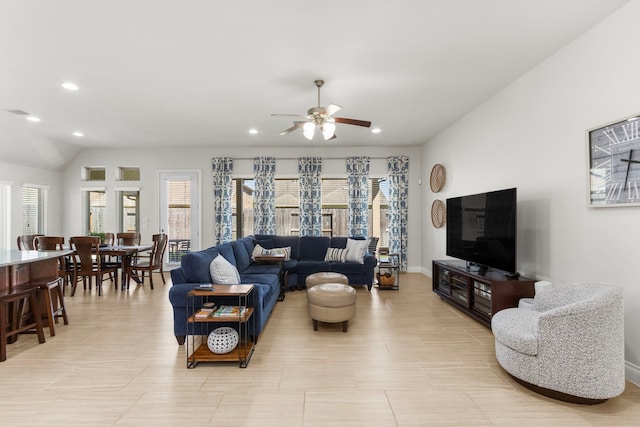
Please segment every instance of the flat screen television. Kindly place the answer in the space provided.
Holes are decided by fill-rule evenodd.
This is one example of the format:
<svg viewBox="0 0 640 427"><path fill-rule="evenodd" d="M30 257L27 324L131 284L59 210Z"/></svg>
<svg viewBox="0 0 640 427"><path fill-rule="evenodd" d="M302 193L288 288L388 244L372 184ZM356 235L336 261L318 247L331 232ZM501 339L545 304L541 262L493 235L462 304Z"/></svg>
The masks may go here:
<svg viewBox="0 0 640 427"><path fill-rule="evenodd" d="M516 188L501 190L451 198L447 199L446 220L446 255L461 259L482 269L491 268L511 273L516 272L516 234L517 192Z"/></svg>

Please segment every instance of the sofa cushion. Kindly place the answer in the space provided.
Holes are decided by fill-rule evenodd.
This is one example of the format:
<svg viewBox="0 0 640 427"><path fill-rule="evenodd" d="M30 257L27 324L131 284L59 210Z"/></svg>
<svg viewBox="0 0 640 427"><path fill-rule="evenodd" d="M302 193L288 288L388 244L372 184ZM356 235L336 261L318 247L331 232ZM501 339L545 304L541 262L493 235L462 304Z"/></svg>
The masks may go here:
<svg viewBox="0 0 640 427"><path fill-rule="evenodd" d="M324 261L325 256L330 243L330 238L323 236L304 236L300 238L300 256L297 258L302 261Z"/></svg>
<svg viewBox="0 0 640 427"><path fill-rule="evenodd" d="M190 252L183 255L181 259L181 267L186 283L210 283L211 281L210 269L209 268L212 261L219 253L216 248L210 248L202 251Z"/></svg>
<svg viewBox="0 0 640 427"><path fill-rule="evenodd" d="M228 242L217 246L216 247L221 255L228 261L235 266L237 264L236 261L232 245Z"/></svg>
<svg viewBox="0 0 640 427"><path fill-rule="evenodd" d="M347 250L346 261L358 262L359 263L364 263L364 256L367 252L369 241L368 239L360 240L352 239L347 239L346 248Z"/></svg>
<svg viewBox="0 0 640 427"><path fill-rule="evenodd" d="M274 244L272 240L270 239L262 239L260 240L256 239L255 241L255 245L258 246L259 246L264 249L270 249L274 247Z"/></svg>
<svg viewBox="0 0 640 427"><path fill-rule="evenodd" d="M346 248L347 238L348 237L339 237L333 236L335 237L331 237L330 246L330 247L335 248Z"/></svg>
<svg viewBox="0 0 640 427"><path fill-rule="evenodd" d="M251 251L248 252L243 240L232 241L231 244L236 262L236 267L239 271L243 271L245 269L250 265L251 261Z"/></svg>
<svg viewBox="0 0 640 427"><path fill-rule="evenodd" d="M248 274L273 274L278 275L280 272L280 267L278 264L260 263L252 263L251 265L241 272L240 276L243 278Z"/></svg>
<svg viewBox="0 0 640 427"><path fill-rule="evenodd" d="M302 274L310 274L318 272L326 272L330 271L330 263L325 261L319 261L299 260L296 268L296 272Z"/></svg>
<svg viewBox="0 0 640 427"><path fill-rule="evenodd" d="M212 283L223 284L240 284L240 276L236 267L229 262L222 255L218 255L210 264L210 271Z"/></svg>
<svg viewBox="0 0 640 427"><path fill-rule="evenodd" d="M352 274L350 273L363 274L365 271L365 265L360 263L350 262L331 262L329 271L334 272L345 274Z"/></svg>
<svg viewBox="0 0 640 427"><path fill-rule="evenodd" d="M251 254L251 258L254 262L255 261L255 257L260 255L265 254L268 249L266 249L258 243L257 242L253 249Z"/></svg>

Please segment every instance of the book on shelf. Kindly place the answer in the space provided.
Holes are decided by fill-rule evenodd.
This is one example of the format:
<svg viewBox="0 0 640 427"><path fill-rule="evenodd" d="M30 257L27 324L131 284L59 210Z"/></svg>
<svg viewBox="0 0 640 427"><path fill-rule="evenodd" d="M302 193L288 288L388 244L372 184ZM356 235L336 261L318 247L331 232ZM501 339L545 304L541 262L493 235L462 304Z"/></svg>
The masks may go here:
<svg viewBox="0 0 640 427"><path fill-rule="evenodd" d="M216 309L217 308L201 308L201 309L197 311L194 315L196 319L203 319L209 317L210 317L215 313Z"/></svg>
<svg viewBox="0 0 640 427"><path fill-rule="evenodd" d="M213 314L214 317L240 317L244 315L247 311L247 307L243 306L231 306L221 305Z"/></svg>

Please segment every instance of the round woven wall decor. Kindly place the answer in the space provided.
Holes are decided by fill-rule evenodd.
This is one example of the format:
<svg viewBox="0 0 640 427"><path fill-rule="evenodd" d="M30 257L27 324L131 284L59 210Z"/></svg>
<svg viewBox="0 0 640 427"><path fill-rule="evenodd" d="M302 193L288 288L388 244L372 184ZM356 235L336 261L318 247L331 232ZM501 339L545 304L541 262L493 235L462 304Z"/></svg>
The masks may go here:
<svg viewBox="0 0 640 427"><path fill-rule="evenodd" d="M432 192L436 193L442 190L445 184L446 180L446 172L444 166L440 164L435 164L431 170L430 179L430 185Z"/></svg>
<svg viewBox="0 0 640 427"><path fill-rule="evenodd" d="M431 214L432 223L435 228L440 228L445 225L446 219L446 207L443 201L439 200L435 200L432 205Z"/></svg>

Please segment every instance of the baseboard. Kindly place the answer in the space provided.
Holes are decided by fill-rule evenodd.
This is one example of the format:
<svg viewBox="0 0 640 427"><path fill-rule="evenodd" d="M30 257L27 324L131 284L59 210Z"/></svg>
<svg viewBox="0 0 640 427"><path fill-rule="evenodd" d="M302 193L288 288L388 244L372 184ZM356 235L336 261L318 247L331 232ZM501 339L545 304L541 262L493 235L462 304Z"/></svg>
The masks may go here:
<svg viewBox="0 0 640 427"><path fill-rule="evenodd" d="M625 376L626 380L640 387L640 366L633 364L629 362L625 362Z"/></svg>

